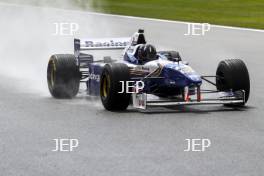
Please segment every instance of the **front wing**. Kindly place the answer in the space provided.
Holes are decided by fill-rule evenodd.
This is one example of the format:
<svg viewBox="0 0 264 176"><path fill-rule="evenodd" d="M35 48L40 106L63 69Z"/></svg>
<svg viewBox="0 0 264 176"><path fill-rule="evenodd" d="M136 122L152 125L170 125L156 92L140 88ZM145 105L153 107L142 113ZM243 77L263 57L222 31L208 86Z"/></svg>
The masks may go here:
<svg viewBox="0 0 264 176"><path fill-rule="evenodd" d="M244 104L245 102L245 91L243 90L239 90L241 91L237 91L233 92L234 91L224 92L217 91L213 92L217 95L207 97L205 98L198 98L200 99L190 97L189 99L177 98L162 98L156 97L150 94L142 93L133 93L132 95L133 107L140 109L146 109L150 107L167 107L171 106L188 105L203 105L224 104ZM209 93L202 93L201 96L205 96Z"/></svg>

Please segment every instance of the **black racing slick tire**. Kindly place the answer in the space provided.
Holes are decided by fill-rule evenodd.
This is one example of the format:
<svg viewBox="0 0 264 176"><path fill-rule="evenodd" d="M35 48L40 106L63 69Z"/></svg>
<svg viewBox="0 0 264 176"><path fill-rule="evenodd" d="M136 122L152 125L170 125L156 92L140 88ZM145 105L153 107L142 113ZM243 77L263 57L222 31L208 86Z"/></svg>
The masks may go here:
<svg viewBox="0 0 264 176"><path fill-rule="evenodd" d="M100 95L102 103L105 109L111 111L122 111L126 110L130 102L130 94L127 92L123 91L123 93L119 93L124 89L122 81L125 83L130 80L130 78L129 69L127 65L120 63L115 63L111 64L106 64L103 69L100 80Z"/></svg>
<svg viewBox="0 0 264 176"><path fill-rule="evenodd" d="M48 87L50 92L53 97L61 99L72 98L76 96L79 90L80 80L80 74L79 69L76 63L74 55L68 54L57 54L51 56L48 64L47 73L47 77Z"/></svg>
<svg viewBox="0 0 264 176"><path fill-rule="evenodd" d="M244 90L245 92L245 103L233 104L236 106L242 106L248 101L250 93L250 80L248 70L245 64L242 60L238 59L231 59L229 60L225 60L220 62L217 69L216 74L216 84L217 90L222 91L227 91L232 89L234 91L240 90Z"/></svg>

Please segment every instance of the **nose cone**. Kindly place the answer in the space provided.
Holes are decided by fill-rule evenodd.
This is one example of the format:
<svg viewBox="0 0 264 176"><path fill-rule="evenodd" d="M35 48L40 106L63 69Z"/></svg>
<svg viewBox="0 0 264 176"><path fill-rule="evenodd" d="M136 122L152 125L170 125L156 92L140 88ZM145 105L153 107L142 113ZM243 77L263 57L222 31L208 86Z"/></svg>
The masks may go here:
<svg viewBox="0 0 264 176"><path fill-rule="evenodd" d="M184 87L190 85L201 85L202 81L201 76L194 71L190 66L180 63L170 63L171 64L167 64L165 67L166 76L164 77L167 77L176 81L178 85L180 85Z"/></svg>
<svg viewBox="0 0 264 176"><path fill-rule="evenodd" d="M199 75L194 72L195 73L189 74L185 74L185 75L189 80L190 81L195 84L201 84L202 83L202 79L201 79L200 75Z"/></svg>

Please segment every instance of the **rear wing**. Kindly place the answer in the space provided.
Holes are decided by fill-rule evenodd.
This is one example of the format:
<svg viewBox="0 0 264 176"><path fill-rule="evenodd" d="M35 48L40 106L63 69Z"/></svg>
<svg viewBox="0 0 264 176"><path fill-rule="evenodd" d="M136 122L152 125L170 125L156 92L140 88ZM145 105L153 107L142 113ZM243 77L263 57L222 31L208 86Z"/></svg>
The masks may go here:
<svg viewBox="0 0 264 176"><path fill-rule="evenodd" d="M112 38L92 39L74 39L74 54L76 59L77 57L77 65L79 65L83 62L87 63L85 65L90 62L93 62L93 56L88 54L81 53L81 51L90 50L109 50L124 49L128 46L129 46L131 42L131 38L125 37L127 38Z"/></svg>
<svg viewBox="0 0 264 176"><path fill-rule="evenodd" d="M101 39L74 39L74 50L80 50L78 51L85 50L102 50L123 49L127 47L131 42L131 38L103 38Z"/></svg>

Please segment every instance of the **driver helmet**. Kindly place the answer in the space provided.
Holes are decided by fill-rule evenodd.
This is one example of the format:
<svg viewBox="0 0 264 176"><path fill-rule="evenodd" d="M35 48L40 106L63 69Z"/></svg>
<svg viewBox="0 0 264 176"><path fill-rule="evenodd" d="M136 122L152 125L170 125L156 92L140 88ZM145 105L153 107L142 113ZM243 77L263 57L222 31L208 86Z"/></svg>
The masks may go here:
<svg viewBox="0 0 264 176"><path fill-rule="evenodd" d="M142 62L143 61L147 61L154 60L156 58L157 54L156 49L153 45L149 44L141 44L143 45L139 46L138 51L138 60Z"/></svg>

